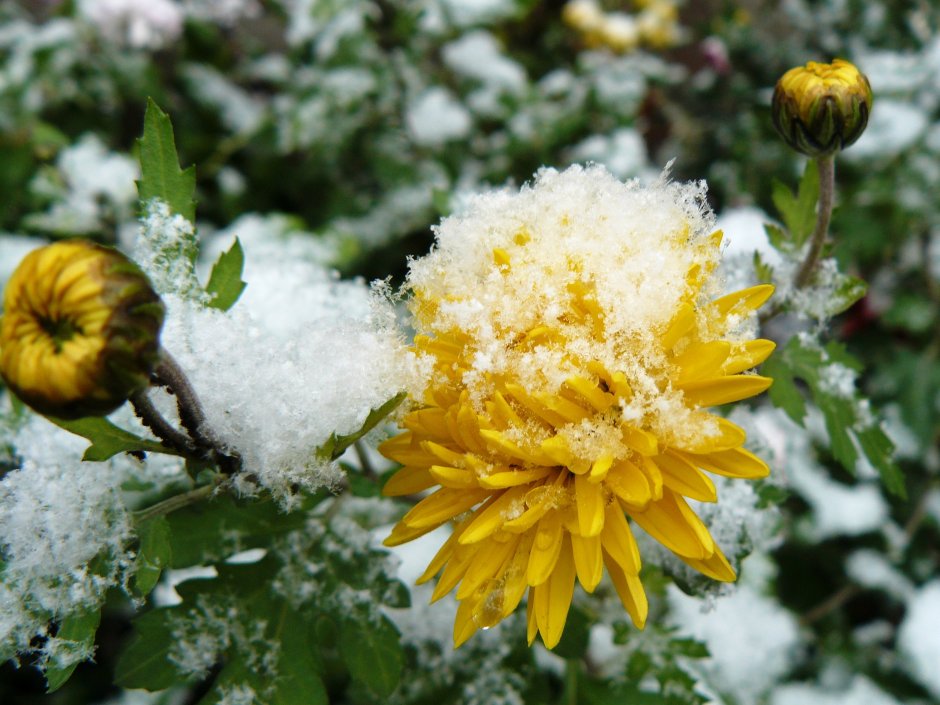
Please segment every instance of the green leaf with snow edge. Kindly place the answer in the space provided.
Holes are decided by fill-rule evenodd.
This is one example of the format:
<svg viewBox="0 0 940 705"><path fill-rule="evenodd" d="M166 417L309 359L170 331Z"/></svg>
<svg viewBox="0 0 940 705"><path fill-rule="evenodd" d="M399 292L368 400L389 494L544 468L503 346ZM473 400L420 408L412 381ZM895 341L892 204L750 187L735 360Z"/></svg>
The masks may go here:
<svg viewBox="0 0 940 705"><path fill-rule="evenodd" d="M407 395L403 392L390 399L380 406L371 410L360 429L348 435L340 435L332 434L325 444L319 447L316 452L316 456L322 460L330 461L339 458L347 448L360 439L373 429L401 404Z"/></svg>
<svg viewBox="0 0 940 705"><path fill-rule="evenodd" d="M139 544L134 581L135 589L141 596L145 596L151 592L158 582L165 567L169 565L172 554L170 528L166 517L160 516L144 523L138 528Z"/></svg>
<svg viewBox="0 0 940 705"><path fill-rule="evenodd" d="M84 610L63 619L56 634L56 639L75 643L76 656L73 662L66 666L48 666L45 670L45 675L47 682L47 693L55 692L67 682L78 665L85 659L81 654L90 654L94 647L94 640L100 622L101 612L99 608Z"/></svg>
<svg viewBox="0 0 940 705"><path fill-rule="evenodd" d="M802 425L806 417L805 400L794 382L798 378L807 384L814 402L822 413L830 440L830 448L833 455L850 474L854 475L859 449L877 470L886 489L899 498L907 498L903 474L892 458L894 445L877 423L869 422L863 415L862 406L865 401L855 388L846 396L825 383L822 370L836 363L858 373L862 365L838 343L832 342L825 347L803 345L798 337L793 337L784 348L764 364L763 372L775 380L770 390L770 397L775 406L784 410L793 420Z"/></svg>
<svg viewBox="0 0 940 705"><path fill-rule="evenodd" d="M171 607L151 610L133 620L135 635L130 644L124 648L117 663L115 673L115 683L121 687L154 691L164 690L182 682L192 679L181 672L168 658L170 652L174 644L174 638L168 622L173 611Z"/></svg>
<svg viewBox="0 0 940 705"><path fill-rule="evenodd" d="M158 199L167 203L173 213L180 215L193 223L195 222L195 168L191 166L185 170L180 169L178 153L176 149L172 124L168 115L161 110L154 100L150 97L145 114L143 135L138 141L141 170L141 179L137 182L140 201L145 204L154 199Z"/></svg>
<svg viewBox="0 0 940 705"><path fill-rule="evenodd" d="M206 290L210 297L208 306L224 311L229 310L237 301L246 287L246 283L242 279L244 264L244 252L237 236L229 250L221 254L212 269Z"/></svg>
<svg viewBox="0 0 940 705"><path fill-rule="evenodd" d="M86 417L74 420L65 420L53 417L46 417L53 423L61 428L91 441L91 445L84 451L83 461L98 462L107 460L119 453L145 451L175 455L179 453L157 442L145 439L118 427L103 417Z"/></svg>
<svg viewBox="0 0 940 705"><path fill-rule="evenodd" d="M819 175L817 166L814 160L809 160L795 195L785 184L775 179L773 183L772 199L789 233L789 237L786 243L779 239L781 234L776 234L779 241L787 248L798 250L803 246L815 228L816 207L819 196ZM777 249L785 249L776 244Z"/></svg>

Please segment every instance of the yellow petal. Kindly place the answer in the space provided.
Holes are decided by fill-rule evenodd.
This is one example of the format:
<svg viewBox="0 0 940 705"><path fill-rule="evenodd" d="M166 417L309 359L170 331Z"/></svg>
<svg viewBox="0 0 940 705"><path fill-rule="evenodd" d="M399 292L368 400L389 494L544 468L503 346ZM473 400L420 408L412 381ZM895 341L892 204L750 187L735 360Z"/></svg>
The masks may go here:
<svg viewBox="0 0 940 705"><path fill-rule="evenodd" d="M535 609L538 628L545 646L549 649L554 648L560 640L570 607L574 586L575 568L569 540L566 537L556 566L548 579L535 587L537 598Z"/></svg>
<svg viewBox="0 0 940 705"><path fill-rule="evenodd" d="M447 488L442 488L417 503L403 518L401 522L411 527L418 528L430 526L436 526L470 509L490 496L491 492L484 490L471 490Z"/></svg>
<svg viewBox="0 0 940 705"><path fill-rule="evenodd" d="M477 546L464 546L458 544L446 565L432 593L431 602L437 601L454 589L464 576L477 556Z"/></svg>
<svg viewBox="0 0 940 705"><path fill-rule="evenodd" d="M621 428L623 440L626 445L641 455L646 456L651 456L656 455L659 451L657 436L645 430L639 429L627 424L622 424Z"/></svg>
<svg viewBox="0 0 940 705"><path fill-rule="evenodd" d="M476 475L471 471L459 468L437 465L433 465L428 470L429 474L441 485L445 487L460 489L472 488L478 486Z"/></svg>
<svg viewBox="0 0 940 705"><path fill-rule="evenodd" d="M554 463L540 452L523 449L498 431L493 430L481 429L479 433L489 449L494 453L535 465L553 465Z"/></svg>
<svg viewBox="0 0 940 705"><path fill-rule="evenodd" d="M679 340L687 334L692 328L695 321L695 312L692 306L687 303L683 303L677 312L661 337L661 343L664 350L671 350Z"/></svg>
<svg viewBox="0 0 940 705"><path fill-rule="evenodd" d="M674 383L679 384L714 376L721 370L731 350L731 344L725 341L712 341L712 342L693 344L674 359L674 363L679 369L679 374Z"/></svg>
<svg viewBox="0 0 940 705"><path fill-rule="evenodd" d="M391 497L415 494L423 491L437 484L426 467L403 467L391 476L382 488L383 495Z"/></svg>
<svg viewBox="0 0 940 705"><path fill-rule="evenodd" d="M557 471L556 468L549 466L541 466L526 470L520 469L515 469L502 472L497 472L479 478L479 485L488 489L501 489L525 484L529 484L548 476Z"/></svg>
<svg viewBox="0 0 940 705"><path fill-rule="evenodd" d="M613 456L608 453L604 453L593 462L589 475L590 482L598 483L605 479L609 471L613 464L614 460Z"/></svg>
<svg viewBox="0 0 940 705"><path fill-rule="evenodd" d="M456 527L448 538L435 555L422 575L416 580L416 584L420 585L426 582L436 575L453 555L458 545L458 539L461 533L472 520L471 516L462 522Z"/></svg>
<svg viewBox="0 0 940 705"><path fill-rule="evenodd" d="M713 579L723 582L732 582L736 580L736 573L720 549L716 546L714 554L709 558L702 560L691 559L682 556L678 556L692 568Z"/></svg>
<svg viewBox="0 0 940 705"><path fill-rule="evenodd" d="M409 431L384 441L378 446L378 450L386 457L404 465L422 466L427 467L435 462L435 457L423 449L413 433Z"/></svg>
<svg viewBox="0 0 940 705"><path fill-rule="evenodd" d="M737 313L745 313L755 310L765 303L774 293L774 286L767 284L762 284L729 294L712 302L713 306L723 315L733 311Z"/></svg>
<svg viewBox="0 0 940 705"><path fill-rule="evenodd" d="M527 578L529 585L539 585L546 581L554 569L559 557L564 533L560 513L556 511L550 511L539 521L527 568Z"/></svg>
<svg viewBox="0 0 940 705"><path fill-rule="evenodd" d="M447 465L459 468L464 467L465 461L465 455L450 449L438 443L431 441L422 441L419 446L436 459L433 464L440 462Z"/></svg>
<svg viewBox="0 0 940 705"><path fill-rule="evenodd" d="M539 394L534 398L547 409L561 417L567 422L572 423L578 423L588 417L593 415L593 410L589 410L580 405L561 396L548 394Z"/></svg>
<svg viewBox="0 0 940 705"><path fill-rule="evenodd" d="M464 601L459 603L455 619L453 636L455 649L462 645L476 632L478 628L473 619L473 605L468 601Z"/></svg>
<svg viewBox="0 0 940 705"><path fill-rule="evenodd" d="M526 570L532 545L535 537L532 531L522 535L511 560L507 563L502 577L504 581L504 589L503 618L508 617L515 609L528 588Z"/></svg>
<svg viewBox="0 0 940 705"><path fill-rule="evenodd" d="M465 544L475 543L489 536L502 527L504 523L522 512L522 502L529 488L523 487L516 487L495 495L480 509L476 512L473 520L460 537L460 543Z"/></svg>
<svg viewBox="0 0 940 705"><path fill-rule="evenodd" d="M586 537L599 535L604 526L604 509L606 500L603 485L591 482L586 475L575 475L575 486L578 526L581 534Z"/></svg>
<svg viewBox="0 0 940 705"><path fill-rule="evenodd" d="M731 375L683 383L675 386L684 392L686 403L694 405L707 407L720 405L751 397L764 391L774 382L771 378L754 375Z"/></svg>
<svg viewBox="0 0 940 705"><path fill-rule="evenodd" d="M658 467L647 457L641 457L639 467L648 481L651 493L652 501L657 501L661 499L663 494L663 480L662 475Z"/></svg>
<svg viewBox="0 0 940 705"><path fill-rule="evenodd" d="M521 405L532 414L554 427L559 428L567 424L569 421L559 414L548 408L538 400L532 396L528 394L522 386L515 384L505 384L506 391Z"/></svg>
<svg viewBox="0 0 940 705"><path fill-rule="evenodd" d="M506 562L511 558L521 537L515 534L507 540L498 540L494 537L474 547L475 551L474 557L463 578L456 594L457 600L462 600L471 596L485 583L498 576L504 567Z"/></svg>
<svg viewBox="0 0 940 705"><path fill-rule="evenodd" d="M530 588L527 603L527 642L530 647L533 643L538 631L537 621L535 614L536 596L534 587Z"/></svg>
<svg viewBox="0 0 940 705"><path fill-rule="evenodd" d="M600 538L604 549L611 559L617 562L625 573L629 575L637 575L641 568L641 560L639 550L629 525L623 512L617 503L611 503L607 508L605 526Z"/></svg>
<svg viewBox="0 0 940 705"><path fill-rule="evenodd" d="M591 594L599 583L603 574L603 563L601 549L601 540L600 536L587 537L571 535L572 551L578 579L585 591Z"/></svg>
<svg viewBox="0 0 940 705"><path fill-rule="evenodd" d="M635 626L639 629L643 629L648 615L648 601L642 583L636 575L626 575L617 562L611 559L605 551L604 558L610 576L624 607L630 615Z"/></svg>
<svg viewBox="0 0 940 705"><path fill-rule="evenodd" d="M450 438L450 433L445 419L446 413L444 410L436 407L432 407L414 411L406 414L402 422L403 426L414 431L418 431L433 437L448 439Z"/></svg>
<svg viewBox="0 0 940 705"><path fill-rule="evenodd" d="M721 371L726 375L733 375L752 368L767 359L776 347L776 343L772 341L763 339L756 339L737 344L733 349L730 356L723 366Z"/></svg>
<svg viewBox="0 0 940 705"><path fill-rule="evenodd" d="M704 559L712 555L715 549L715 544L704 525L680 496L668 489L663 489L663 499L657 502L653 502L642 512L629 510L630 516L648 533L667 548L681 556L697 559Z"/></svg>
<svg viewBox="0 0 940 705"><path fill-rule="evenodd" d="M712 421L717 426L714 434L709 436L701 435L687 442L673 444L673 448L693 453L706 454L735 448L740 446L746 441L746 434L741 428L724 418L709 414L702 413L702 416Z"/></svg>
<svg viewBox="0 0 940 705"><path fill-rule="evenodd" d="M730 477L748 479L754 479L766 477L770 471L769 467L763 460L744 448L734 448L706 454L686 454L686 458L691 462L704 470L717 474Z"/></svg>
<svg viewBox="0 0 940 705"><path fill-rule="evenodd" d="M634 507L642 510L652 498L652 490L645 474L633 463L627 460L621 460L616 463L608 473L604 483L618 498Z"/></svg>
<svg viewBox="0 0 940 705"><path fill-rule="evenodd" d="M677 454L668 451L650 460L658 465L663 476L663 481L665 486L687 497L705 502L714 502L718 499L714 483L693 465Z"/></svg>
<svg viewBox="0 0 940 705"><path fill-rule="evenodd" d="M597 384L583 377L575 376L566 380L565 387L573 392L578 396L588 402L596 411L601 413L605 412L612 406L615 401L615 397L611 394L604 392Z"/></svg>
<svg viewBox="0 0 940 705"><path fill-rule="evenodd" d="M419 528L408 526L400 521L393 529L390 535L383 541L383 545L390 547L397 546L409 542L430 532L437 528L440 524L434 524L424 527Z"/></svg>

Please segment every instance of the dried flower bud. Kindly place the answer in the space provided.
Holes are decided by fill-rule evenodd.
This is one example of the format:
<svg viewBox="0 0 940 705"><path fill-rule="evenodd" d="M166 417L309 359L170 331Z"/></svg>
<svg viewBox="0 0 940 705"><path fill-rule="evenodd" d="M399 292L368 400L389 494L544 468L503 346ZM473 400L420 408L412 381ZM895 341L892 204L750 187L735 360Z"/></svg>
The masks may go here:
<svg viewBox="0 0 940 705"><path fill-rule="evenodd" d="M866 128L872 104L873 97L869 81L852 63L836 58L831 64L808 62L805 67L797 67L786 72L776 85L772 103L772 115L774 126L790 147L812 158L832 154L853 144Z"/></svg>
<svg viewBox="0 0 940 705"><path fill-rule="evenodd" d="M108 414L122 404L133 392L147 385L159 351L159 334L164 320L164 306L144 273L119 251L85 240L75 239L44 246L27 255L10 278L4 294L4 312L0 327L0 375L17 396L40 413L67 419Z"/></svg>

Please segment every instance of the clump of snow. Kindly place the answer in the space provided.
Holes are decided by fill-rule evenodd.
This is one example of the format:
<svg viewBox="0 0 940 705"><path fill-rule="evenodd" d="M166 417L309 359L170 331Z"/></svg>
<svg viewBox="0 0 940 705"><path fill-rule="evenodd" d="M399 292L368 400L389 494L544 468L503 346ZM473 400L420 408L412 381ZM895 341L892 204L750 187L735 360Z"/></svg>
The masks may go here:
<svg viewBox="0 0 940 705"><path fill-rule="evenodd" d="M32 189L37 197L53 199L53 203L47 212L31 216L27 221L31 227L49 232L68 234L80 234L101 230L109 220L120 222L130 218L137 200L135 180L139 175L138 162L123 154L110 152L97 136L89 133L83 136L73 145L61 151L56 159L56 172L41 172L32 184Z"/></svg>
<svg viewBox="0 0 940 705"><path fill-rule="evenodd" d="M888 507L876 481L860 482L850 487L832 480L816 458L811 435L793 422L780 409L760 409L755 412L755 427L773 455L769 465L783 470L788 485L800 494L812 508L812 518L803 529L816 541L839 535L857 535L881 530L889 517ZM818 410L810 409L811 424L820 428L820 433L825 433Z"/></svg>
<svg viewBox="0 0 940 705"><path fill-rule="evenodd" d="M209 428L228 449L241 457L245 474L287 501L295 485L311 490L336 483L342 475L337 465L315 453L333 434L348 434L360 429L371 409L379 407L402 389L406 369L392 307L361 282L341 282L317 261L316 247L307 247L304 258L293 256L305 248L299 242L275 255L284 233L276 227L265 235L265 221L255 220L246 231L245 302L226 312L204 306L204 297L191 294L199 289L193 264L179 252L191 246L192 225L180 216L171 216L163 203L152 202L142 226L136 254L168 306L162 341L187 373L204 406Z"/></svg>
<svg viewBox="0 0 940 705"><path fill-rule="evenodd" d="M712 609L704 610L702 600L688 596L671 585L667 592L670 609L669 619L680 631L705 643L711 657L694 663L694 668L701 671L708 685L719 692L731 694L738 703L757 703L795 664L800 643L798 624L794 616L776 602L750 586L743 585L729 595L714 600Z"/></svg>
<svg viewBox="0 0 940 705"><path fill-rule="evenodd" d="M472 126L472 118L464 106L444 87L433 87L428 89L413 101L406 114L406 123L413 140L419 145L430 146L439 146L449 141L460 139L467 136Z"/></svg>
<svg viewBox="0 0 940 705"><path fill-rule="evenodd" d="M781 265L781 254L770 244L764 225L771 222L771 218L760 209L752 206L744 206L725 210L718 217L717 227L724 232L723 242L726 246L721 268L727 282L726 287L731 291L759 283L754 267L755 254L759 255L762 262L774 269Z"/></svg>
<svg viewBox="0 0 940 705"><path fill-rule="evenodd" d="M648 158L645 143L639 132L633 128L621 128L608 135L593 135L572 148L572 156L574 160L595 162L604 166L613 174L619 178L624 179L642 176L649 168Z"/></svg>
<svg viewBox="0 0 940 705"><path fill-rule="evenodd" d="M262 8L258 0L182 0L185 13L187 17L217 23L224 26L230 26L236 24L239 20L256 18L260 13Z"/></svg>
<svg viewBox="0 0 940 705"><path fill-rule="evenodd" d="M517 63L504 54L495 37L488 32L480 30L469 33L443 47L442 56L446 65L458 74L477 81L489 87L512 94L518 94L525 88L527 81L525 70Z"/></svg>
<svg viewBox="0 0 940 705"><path fill-rule="evenodd" d="M46 623L100 605L108 588L122 583L131 563L124 549L133 534L119 488L128 471L126 459L94 464L80 462L88 442L54 426L41 417L25 411L24 418L0 429L3 446L15 449L14 468L0 478L0 556L3 566L3 579L0 583L0 652L11 649L26 654L35 648L34 636L49 636ZM42 659L63 667L91 656L71 642L51 638L41 645ZM6 418L14 417L7 405Z"/></svg>
<svg viewBox="0 0 940 705"><path fill-rule="evenodd" d="M806 684L788 684L778 687L772 694L770 705L901 705L900 702L879 688L869 679L861 675L856 675L841 689L822 687Z"/></svg>
<svg viewBox="0 0 940 705"><path fill-rule="evenodd" d="M870 588L882 590L898 600L906 601L914 591L913 586L906 576L891 564L883 554L869 549L860 549L849 556L846 565L847 574L855 583Z"/></svg>
<svg viewBox="0 0 940 705"><path fill-rule="evenodd" d="M937 667L940 662L940 595L940 580L934 580L921 587L908 603L905 617L898 631L898 650L901 656L901 662L907 671L931 693L934 698L940 699L940 671Z"/></svg>
<svg viewBox="0 0 940 705"><path fill-rule="evenodd" d="M225 126L233 133L241 135L250 135L258 130L266 116L266 108L263 101L253 96L211 67L192 62L183 68L183 76L192 88L194 97L206 105L214 108Z"/></svg>
<svg viewBox="0 0 940 705"><path fill-rule="evenodd" d="M117 44L124 45L139 49L156 50L168 45L179 37L182 31L184 14L180 5L172 0L148 0L144 3L137 0L80 0L78 4L79 16L91 23L104 38Z"/></svg>

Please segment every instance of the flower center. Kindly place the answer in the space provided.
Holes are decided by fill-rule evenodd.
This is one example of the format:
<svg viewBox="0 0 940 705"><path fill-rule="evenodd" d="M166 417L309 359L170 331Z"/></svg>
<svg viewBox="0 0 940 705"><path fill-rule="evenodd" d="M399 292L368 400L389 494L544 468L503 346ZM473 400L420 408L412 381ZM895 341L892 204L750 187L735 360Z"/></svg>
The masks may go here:
<svg viewBox="0 0 940 705"><path fill-rule="evenodd" d="M52 340L56 354L60 353L65 342L71 340L74 336L83 334L83 330L71 319L67 317L59 318L40 316L38 320L41 328L49 335Z"/></svg>

